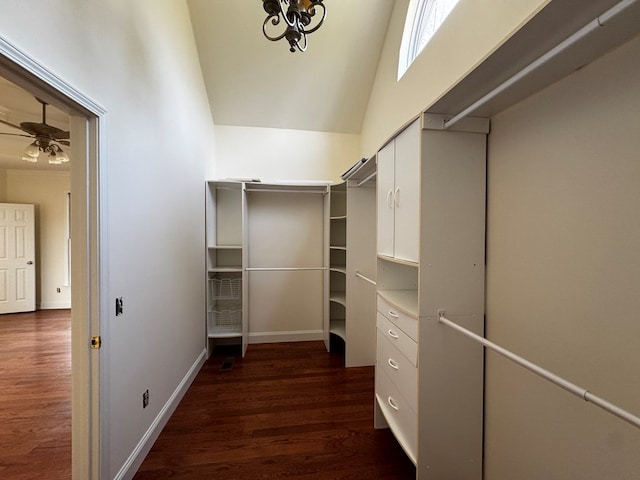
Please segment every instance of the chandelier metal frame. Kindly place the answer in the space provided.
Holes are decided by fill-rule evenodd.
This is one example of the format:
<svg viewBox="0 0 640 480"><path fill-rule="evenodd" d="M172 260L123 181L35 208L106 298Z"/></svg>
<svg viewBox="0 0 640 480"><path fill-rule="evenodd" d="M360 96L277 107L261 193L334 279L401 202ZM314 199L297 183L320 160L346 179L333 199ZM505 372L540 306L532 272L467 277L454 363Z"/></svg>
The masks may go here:
<svg viewBox="0 0 640 480"><path fill-rule="evenodd" d="M322 26L326 17L326 8L322 0L263 0L263 7L267 15L263 23L263 33L266 38L272 41L277 41L284 38L289 42L290 48L290 52L298 51L302 52L306 51L308 44L306 36L316 31ZM274 26L279 26L284 19L285 31L278 35L270 35L267 31L267 26L269 23ZM316 9L322 9L322 14L314 25L310 26L317 13Z"/></svg>

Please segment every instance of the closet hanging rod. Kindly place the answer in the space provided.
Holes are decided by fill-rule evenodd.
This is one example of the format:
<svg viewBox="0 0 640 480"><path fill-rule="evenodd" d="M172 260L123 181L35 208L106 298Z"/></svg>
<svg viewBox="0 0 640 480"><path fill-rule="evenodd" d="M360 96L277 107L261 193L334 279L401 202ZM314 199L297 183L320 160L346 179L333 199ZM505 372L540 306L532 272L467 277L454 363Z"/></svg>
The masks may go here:
<svg viewBox="0 0 640 480"><path fill-rule="evenodd" d="M320 270L327 270L327 267L248 267L244 269L247 271L299 271Z"/></svg>
<svg viewBox="0 0 640 480"><path fill-rule="evenodd" d="M547 62L578 42L583 38L597 29L605 26L607 22L626 11L627 8L635 4L640 0L623 0L597 17L561 42L536 60L511 77L458 114L453 117L444 123L444 129L449 128L478 109Z"/></svg>
<svg viewBox="0 0 640 480"><path fill-rule="evenodd" d="M361 180L358 181L355 185L356 187L360 187L362 185L366 183L375 177L376 177L377 173L375 170L374 172L365 178Z"/></svg>
<svg viewBox="0 0 640 480"><path fill-rule="evenodd" d="M355 274L355 276L360 278L373 285L377 285L376 281L372 280L369 278L361 274L360 272L356 271Z"/></svg>
<svg viewBox="0 0 640 480"><path fill-rule="evenodd" d="M597 406L606 411L640 429L640 417L636 416L629 412L593 394L587 390L535 364L467 329L451 321L441 314L438 319L439 323L443 324L480 343L485 347L490 349L539 376L560 387L578 397Z"/></svg>

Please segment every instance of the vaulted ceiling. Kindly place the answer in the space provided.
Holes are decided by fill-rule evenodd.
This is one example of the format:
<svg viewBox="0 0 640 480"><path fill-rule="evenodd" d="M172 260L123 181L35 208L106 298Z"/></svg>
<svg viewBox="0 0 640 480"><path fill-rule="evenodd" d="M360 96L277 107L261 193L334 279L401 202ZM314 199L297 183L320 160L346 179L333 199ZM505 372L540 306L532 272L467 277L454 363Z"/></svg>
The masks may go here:
<svg viewBox="0 0 640 480"><path fill-rule="evenodd" d="M306 52L291 53L285 40L272 42L263 37L262 26L266 17L261 0L187 0L197 48L214 123L220 125L264 127L340 133L359 134L369 98L395 0L367 0L366 4L352 0L325 0L327 17L323 26L308 37L309 44ZM0 77L0 118L15 124L41 121L41 106L31 94ZM44 161L32 164L20 160L23 151L31 139L15 135L24 133L0 123L0 132L14 135L0 135L0 168L67 170L69 165L50 166ZM69 116L51 106L47 106L47 123L68 130Z"/></svg>
<svg viewBox="0 0 640 480"><path fill-rule="evenodd" d="M328 15L323 26L308 37L309 44L306 52L291 53L285 40L272 42L263 37L262 26L266 17L261 0L187 0L214 123L218 125L265 127L359 134L369 98L395 0L369 0L362 2L351 0L324 0Z"/></svg>

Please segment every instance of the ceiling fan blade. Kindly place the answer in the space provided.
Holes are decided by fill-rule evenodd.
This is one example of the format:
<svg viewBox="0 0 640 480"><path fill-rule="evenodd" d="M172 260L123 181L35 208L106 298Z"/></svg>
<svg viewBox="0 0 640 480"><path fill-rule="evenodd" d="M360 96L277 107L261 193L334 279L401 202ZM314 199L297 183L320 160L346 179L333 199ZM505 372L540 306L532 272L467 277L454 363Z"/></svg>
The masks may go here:
<svg viewBox="0 0 640 480"><path fill-rule="evenodd" d="M17 134L4 132L0 132L0 135L15 136L25 137L30 138L34 138L30 135L24 134Z"/></svg>
<svg viewBox="0 0 640 480"><path fill-rule="evenodd" d="M70 146L70 141L66 140L57 140L57 143L59 143L66 146Z"/></svg>
<svg viewBox="0 0 640 480"><path fill-rule="evenodd" d="M69 139L70 135L68 131L64 131L54 126L44 123L25 122L21 122L20 129L26 132L31 134L36 137L42 137L47 138L52 140L65 139Z"/></svg>
<svg viewBox="0 0 640 480"><path fill-rule="evenodd" d="M1 123L10 127L14 128L18 130L22 130L22 128L18 125L13 124L7 121L0 119L0 123Z"/></svg>

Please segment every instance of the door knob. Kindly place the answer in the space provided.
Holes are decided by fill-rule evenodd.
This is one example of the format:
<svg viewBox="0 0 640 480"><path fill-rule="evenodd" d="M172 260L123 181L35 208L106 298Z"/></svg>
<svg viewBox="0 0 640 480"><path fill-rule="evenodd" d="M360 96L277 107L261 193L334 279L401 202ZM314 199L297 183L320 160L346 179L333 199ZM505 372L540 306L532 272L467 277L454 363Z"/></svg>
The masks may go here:
<svg viewBox="0 0 640 480"><path fill-rule="evenodd" d="M33 261L27 261L27 265L32 265L33 263Z"/></svg>

